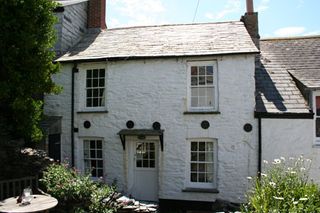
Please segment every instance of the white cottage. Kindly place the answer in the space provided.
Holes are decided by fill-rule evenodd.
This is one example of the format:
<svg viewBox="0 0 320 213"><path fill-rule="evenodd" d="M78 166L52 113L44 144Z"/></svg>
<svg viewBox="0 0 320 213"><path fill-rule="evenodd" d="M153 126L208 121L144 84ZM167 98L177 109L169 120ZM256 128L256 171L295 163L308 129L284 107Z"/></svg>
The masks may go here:
<svg viewBox="0 0 320 213"><path fill-rule="evenodd" d="M245 193L248 188L247 177L256 175L261 169L261 161L282 155L300 154L303 150L317 159L317 141L313 130L317 124L313 118L313 114L295 82L294 74L281 64L279 70L269 63L277 62L278 55L271 57L277 48L268 48L269 41L259 41L257 14L253 12L252 1L247 0L248 10L240 21L212 23L149 26L107 29L105 23L105 0L71 0L61 1L63 5L56 10L60 19L59 36L61 43L56 45L56 51L62 54L66 52L64 48L69 44L68 39L79 41L72 49L58 59L62 66L61 72L53 78L56 83L63 86L63 92L58 95L46 95L44 113L49 116L48 138L49 152L58 159L67 160L83 172L91 172L93 178L102 178L109 183L116 183L119 190L128 195L141 200L160 201L160 205L165 204L178 205L187 201L192 205L199 203L204 207L217 200L239 203L245 201ZM319 164L315 164L314 173L318 172ZM73 18L77 13L82 14L80 19ZM260 45L262 50L260 57L256 57L259 52ZM290 108L294 98L296 107ZM279 91L274 97L272 91Z"/></svg>

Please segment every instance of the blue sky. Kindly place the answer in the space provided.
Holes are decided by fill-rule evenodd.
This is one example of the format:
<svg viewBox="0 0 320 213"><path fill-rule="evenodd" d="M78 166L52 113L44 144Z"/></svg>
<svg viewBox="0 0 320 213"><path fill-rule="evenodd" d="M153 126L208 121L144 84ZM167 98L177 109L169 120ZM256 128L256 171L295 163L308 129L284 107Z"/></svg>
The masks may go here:
<svg viewBox="0 0 320 213"><path fill-rule="evenodd" d="M244 14L246 6L246 0L199 0L199 4L196 16L195 15L198 0L107 0L107 24L108 28L122 27L142 25L172 24L187 23L211 22L232 21L239 20L241 15ZM261 37L278 37L293 36L320 35L320 0L254 0L254 8L259 14L259 25Z"/></svg>

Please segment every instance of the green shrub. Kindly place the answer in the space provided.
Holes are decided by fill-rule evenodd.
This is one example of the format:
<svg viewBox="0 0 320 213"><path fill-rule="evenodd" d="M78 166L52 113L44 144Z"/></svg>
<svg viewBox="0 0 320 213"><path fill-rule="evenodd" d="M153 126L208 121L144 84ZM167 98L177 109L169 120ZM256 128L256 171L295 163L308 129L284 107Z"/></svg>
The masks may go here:
<svg viewBox="0 0 320 213"><path fill-rule="evenodd" d="M311 164L311 160L305 159L302 156L296 159L294 158L287 159L283 158L274 160L270 166L268 162L264 161L266 174L262 173L260 178L247 178L252 181L253 187L248 193L248 204L242 206L242 212L262 212L260 213L268 212L320 212L320 194L319 187L308 179L308 174Z"/></svg>
<svg viewBox="0 0 320 213"><path fill-rule="evenodd" d="M102 200L107 198L116 191L114 188L102 183L92 181L90 176L84 176L78 173L75 169L71 169L66 165L53 164L48 167L47 171L45 171L43 177L40 181L44 186L47 193L58 199L59 202L60 212L92 212L111 213L117 210L111 205L105 204Z"/></svg>

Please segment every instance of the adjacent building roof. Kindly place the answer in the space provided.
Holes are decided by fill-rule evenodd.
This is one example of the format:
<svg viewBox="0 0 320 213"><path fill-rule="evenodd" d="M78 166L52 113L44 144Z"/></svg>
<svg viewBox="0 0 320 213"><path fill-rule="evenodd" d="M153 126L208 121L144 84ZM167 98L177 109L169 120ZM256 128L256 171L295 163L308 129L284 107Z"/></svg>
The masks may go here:
<svg viewBox="0 0 320 213"><path fill-rule="evenodd" d="M61 62L68 61L105 59L124 58L153 57L191 56L199 56L225 54L252 53L257 53L258 51L251 39L243 23L239 21L237 22L227 22L213 23L191 24L148 26L108 29L99 32L93 31L89 31L80 42L69 52L57 60Z"/></svg>
<svg viewBox="0 0 320 213"><path fill-rule="evenodd" d="M255 76L256 80L256 111L260 112L283 113L308 113L309 109L308 105L300 91L297 87L293 77L302 83L306 88L320 88L320 37L300 37L298 38L266 39L261 41L260 44L261 51L260 60L261 64L257 67Z"/></svg>

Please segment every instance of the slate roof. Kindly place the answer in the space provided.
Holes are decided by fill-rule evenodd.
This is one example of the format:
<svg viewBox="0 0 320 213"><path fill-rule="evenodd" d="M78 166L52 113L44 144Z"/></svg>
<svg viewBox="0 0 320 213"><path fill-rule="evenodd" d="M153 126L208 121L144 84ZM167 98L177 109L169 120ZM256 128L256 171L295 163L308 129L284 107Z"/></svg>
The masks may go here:
<svg viewBox="0 0 320 213"><path fill-rule="evenodd" d="M261 53L260 57L261 65L257 67L255 76L256 80L256 111L260 112L283 113L308 113L310 108L297 87L295 82L290 74L291 74L303 84L307 87L311 88L316 87L320 87L320 37L301 37L299 38L294 38L272 39L261 40L260 45Z"/></svg>
<svg viewBox="0 0 320 213"><path fill-rule="evenodd" d="M59 3L64 7L65 6L76 4L87 1L89 0L54 0Z"/></svg>
<svg viewBox="0 0 320 213"><path fill-rule="evenodd" d="M169 25L149 26L135 27L108 29L99 32L95 31L89 31L80 42L69 52L57 60L61 62L66 61L98 59L130 58L145 57L163 57L186 56L197 56L225 54L254 53L258 52L249 35L243 23L239 21L237 22L227 22L213 23L191 24Z"/></svg>

